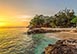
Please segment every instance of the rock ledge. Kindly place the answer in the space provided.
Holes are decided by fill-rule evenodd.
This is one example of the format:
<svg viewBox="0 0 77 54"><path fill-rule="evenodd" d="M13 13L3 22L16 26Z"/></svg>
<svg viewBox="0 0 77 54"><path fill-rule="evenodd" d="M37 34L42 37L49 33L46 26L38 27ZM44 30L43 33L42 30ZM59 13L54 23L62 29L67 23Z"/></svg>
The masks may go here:
<svg viewBox="0 0 77 54"><path fill-rule="evenodd" d="M44 53L43 51L43 54L77 54L77 39L69 39L67 40L59 40L54 44L49 44L47 48L46 46Z"/></svg>

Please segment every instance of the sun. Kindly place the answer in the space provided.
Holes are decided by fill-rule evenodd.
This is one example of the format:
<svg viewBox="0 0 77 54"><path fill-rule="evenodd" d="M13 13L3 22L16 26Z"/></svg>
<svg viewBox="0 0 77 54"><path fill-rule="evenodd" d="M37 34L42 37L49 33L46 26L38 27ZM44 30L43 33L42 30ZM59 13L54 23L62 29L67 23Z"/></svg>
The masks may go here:
<svg viewBox="0 0 77 54"><path fill-rule="evenodd" d="M0 27L6 26L8 25L4 22L0 22Z"/></svg>

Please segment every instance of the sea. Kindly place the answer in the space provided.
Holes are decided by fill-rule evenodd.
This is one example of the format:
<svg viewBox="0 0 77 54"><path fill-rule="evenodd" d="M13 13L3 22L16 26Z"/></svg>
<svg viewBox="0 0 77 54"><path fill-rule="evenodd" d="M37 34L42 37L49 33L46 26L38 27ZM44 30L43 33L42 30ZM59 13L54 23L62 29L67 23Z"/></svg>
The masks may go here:
<svg viewBox="0 0 77 54"><path fill-rule="evenodd" d="M45 51L44 50L46 46L47 48L48 44L53 44L58 40L54 38L49 38L45 36L43 35L45 34L34 34L28 35L27 32L28 28L0 28L0 54L41 54Z"/></svg>

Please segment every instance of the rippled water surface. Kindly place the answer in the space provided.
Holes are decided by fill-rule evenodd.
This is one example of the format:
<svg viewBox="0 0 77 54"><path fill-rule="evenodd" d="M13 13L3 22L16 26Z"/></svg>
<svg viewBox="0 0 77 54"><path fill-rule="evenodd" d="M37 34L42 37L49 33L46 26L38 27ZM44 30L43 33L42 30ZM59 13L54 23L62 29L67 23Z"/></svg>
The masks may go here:
<svg viewBox="0 0 77 54"><path fill-rule="evenodd" d="M53 43L57 40L53 39L49 39L43 36L43 34L35 34L31 36L24 34L25 31L26 33L26 29L24 28L0 28L0 54L41 54L46 46L50 43ZM41 41L41 42L40 43L40 41Z"/></svg>

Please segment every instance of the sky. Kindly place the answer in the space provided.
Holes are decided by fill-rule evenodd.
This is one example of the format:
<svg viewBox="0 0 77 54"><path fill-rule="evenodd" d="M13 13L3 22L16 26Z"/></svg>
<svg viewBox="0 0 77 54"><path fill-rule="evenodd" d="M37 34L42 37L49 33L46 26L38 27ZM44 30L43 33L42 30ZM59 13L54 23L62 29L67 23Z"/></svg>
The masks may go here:
<svg viewBox="0 0 77 54"><path fill-rule="evenodd" d="M74 9L76 15L77 13L77 0L0 0L0 26L24 26L28 24L28 23L33 17L34 16L37 14L41 15L39 14L48 15L50 16L53 15L59 11L60 10L62 10L66 8L70 9Z"/></svg>

